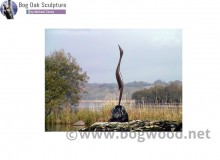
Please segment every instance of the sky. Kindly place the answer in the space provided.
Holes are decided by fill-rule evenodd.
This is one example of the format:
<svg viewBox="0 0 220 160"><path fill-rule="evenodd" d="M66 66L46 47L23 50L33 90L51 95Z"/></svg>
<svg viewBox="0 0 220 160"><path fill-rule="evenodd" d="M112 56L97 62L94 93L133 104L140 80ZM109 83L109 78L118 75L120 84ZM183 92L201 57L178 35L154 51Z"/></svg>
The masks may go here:
<svg viewBox="0 0 220 160"><path fill-rule="evenodd" d="M122 59L120 70L123 78L124 83L136 81L154 82L159 79L167 82L177 80L182 80L182 29L45 29L45 54L47 55L51 54L54 50L64 49L65 53L70 53L76 60L77 62L90 78L89 79L89 83L117 83L115 73L119 58L120 55L118 45L120 45L124 52Z"/></svg>

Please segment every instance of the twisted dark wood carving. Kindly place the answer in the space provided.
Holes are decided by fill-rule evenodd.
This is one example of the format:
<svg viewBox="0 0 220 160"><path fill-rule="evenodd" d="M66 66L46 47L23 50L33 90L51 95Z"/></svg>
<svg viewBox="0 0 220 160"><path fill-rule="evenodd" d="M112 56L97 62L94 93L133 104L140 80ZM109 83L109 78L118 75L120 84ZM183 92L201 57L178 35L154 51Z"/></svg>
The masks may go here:
<svg viewBox="0 0 220 160"><path fill-rule="evenodd" d="M120 92L119 97L119 105L120 105L123 92L123 88L124 88L123 82L121 78L120 69L121 60L123 55L123 51L119 45L118 45L120 53L120 56L118 64L116 70L116 79L118 84L118 88Z"/></svg>

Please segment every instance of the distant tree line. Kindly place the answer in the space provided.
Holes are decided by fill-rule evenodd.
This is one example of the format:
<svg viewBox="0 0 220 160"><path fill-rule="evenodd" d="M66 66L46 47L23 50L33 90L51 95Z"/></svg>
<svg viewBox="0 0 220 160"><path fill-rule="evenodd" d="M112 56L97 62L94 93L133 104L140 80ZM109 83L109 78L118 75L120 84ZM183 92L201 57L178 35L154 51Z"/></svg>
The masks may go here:
<svg viewBox="0 0 220 160"><path fill-rule="evenodd" d="M118 99L118 84L116 83L87 83L86 87L87 89L87 93L83 94L82 99L87 100L97 100L95 99L104 100L109 100ZM122 99L131 99L131 97L132 93L136 91L151 85L150 83L141 81L138 82L136 81L128 83L124 83L124 90L123 94Z"/></svg>
<svg viewBox="0 0 220 160"><path fill-rule="evenodd" d="M160 85L156 85L146 88L142 90L137 91L132 94L132 99L134 99L137 105L138 104L181 104L182 102L182 83L179 81L174 81L176 82L171 82L167 84Z"/></svg>

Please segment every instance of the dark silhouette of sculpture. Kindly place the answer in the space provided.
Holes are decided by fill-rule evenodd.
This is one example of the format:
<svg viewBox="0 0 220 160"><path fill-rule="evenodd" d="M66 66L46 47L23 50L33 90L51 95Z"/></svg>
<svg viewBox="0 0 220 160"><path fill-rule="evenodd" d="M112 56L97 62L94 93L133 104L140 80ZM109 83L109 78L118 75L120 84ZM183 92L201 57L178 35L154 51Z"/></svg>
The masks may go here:
<svg viewBox="0 0 220 160"><path fill-rule="evenodd" d="M118 44L120 52L120 56L118 64L116 71L116 77L118 84L118 88L120 92L119 97L119 104L117 105L120 105L123 92L123 86L124 88L123 82L121 78L120 69L121 60L123 55L123 51L119 45Z"/></svg>
<svg viewBox="0 0 220 160"><path fill-rule="evenodd" d="M116 79L118 83L118 88L120 93L119 94L119 101L118 105L117 105L113 108L111 114L112 112L112 116L109 121L112 122L128 122L128 115L124 107L119 104L121 104L121 100L123 92L123 88L124 88L123 82L121 78L122 77L120 73L120 66L123 54L123 52L122 48L118 45L120 53L120 56L118 64L116 70Z"/></svg>
<svg viewBox="0 0 220 160"><path fill-rule="evenodd" d="M7 4L3 4L3 7L4 11L3 12L7 19L14 19L13 8L12 10L11 0L8 0L8 6L5 5Z"/></svg>

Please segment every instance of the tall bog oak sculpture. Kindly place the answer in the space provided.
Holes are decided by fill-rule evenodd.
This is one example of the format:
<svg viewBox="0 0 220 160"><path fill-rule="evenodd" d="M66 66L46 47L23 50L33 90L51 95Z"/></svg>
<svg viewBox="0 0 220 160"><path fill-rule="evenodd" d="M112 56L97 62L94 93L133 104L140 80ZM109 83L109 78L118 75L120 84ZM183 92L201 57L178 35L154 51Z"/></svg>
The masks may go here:
<svg viewBox="0 0 220 160"><path fill-rule="evenodd" d="M111 122L128 122L128 115L124 107L119 104L121 104L121 100L123 92L123 88L124 88L123 82L121 78L120 70L120 66L123 54L123 52L122 48L118 45L120 53L120 56L118 64L116 70L116 79L118 84L119 94L119 101L118 105L117 105L112 109L111 114L112 114L110 119L108 120Z"/></svg>
<svg viewBox="0 0 220 160"><path fill-rule="evenodd" d="M5 2L3 5L3 13L6 17L8 19L14 19L13 8L12 9L12 4L11 0L8 0L8 5L6 6Z"/></svg>

